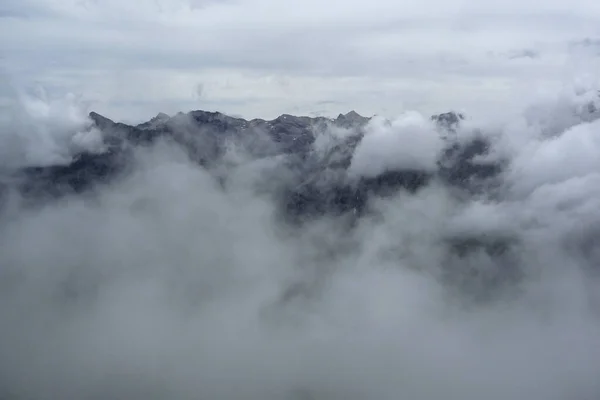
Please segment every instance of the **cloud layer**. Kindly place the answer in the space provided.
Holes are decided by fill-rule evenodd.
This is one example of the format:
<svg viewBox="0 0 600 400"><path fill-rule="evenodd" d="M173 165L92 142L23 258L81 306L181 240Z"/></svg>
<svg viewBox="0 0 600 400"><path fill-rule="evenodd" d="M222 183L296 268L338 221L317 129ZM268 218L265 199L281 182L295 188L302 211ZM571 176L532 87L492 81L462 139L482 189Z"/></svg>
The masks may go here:
<svg viewBox="0 0 600 400"><path fill-rule="evenodd" d="M39 399L366 399L507 399L556 400L596 398L600 392L599 298L600 148L595 137L600 128L596 113L586 114L584 107L596 92L593 87L586 91L567 91L501 124L471 121L456 135L463 141L475 126L494 143L491 156L509 160L496 195L461 196L435 180L414 194L400 192L388 198L371 198L370 212L349 228L346 220L326 215L302 226L290 226L280 219L276 204L261 188L287 176L281 157L256 160L232 153L223 167L229 181L225 187L219 185L213 173L191 162L179 148L165 141L134 151L134 168L122 178L85 196L70 196L34 207L14 201L0 210L0 396ZM430 168L431 156L440 150L429 122L417 113L408 113L387 124L375 118L354 154L352 168L360 175L375 174L374 168ZM78 127L69 102L52 105L40 103L18 117L47 127L46 138L66 138L51 127ZM327 148L325 141L343 139L344 132L332 131L316 144L317 153ZM459 248L460 238L485 242L489 247Z"/></svg>
<svg viewBox="0 0 600 400"><path fill-rule="evenodd" d="M146 119L160 111L171 113L183 109L216 109L249 117L274 117L284 112L334 114L354 109L364 114L395 115L410 108L427 114L440 111L450 103L473 114L496 108L506 111L509 99L512 112L522 107L525 94L548 89L554 90L575 70L597 71L599 8L588 1L551 1L534 7L522 2L450 1L395 2L387 0L339 2L293 1L284 4L273 0L213 1L76 1L32 0L24 1L4 1L0 13L0 51L4 56L0 62L11 80L25 85L42 84L50 91L82 94L102 112L132 120ZM197 85L204 87L199 96Z"/></svg>

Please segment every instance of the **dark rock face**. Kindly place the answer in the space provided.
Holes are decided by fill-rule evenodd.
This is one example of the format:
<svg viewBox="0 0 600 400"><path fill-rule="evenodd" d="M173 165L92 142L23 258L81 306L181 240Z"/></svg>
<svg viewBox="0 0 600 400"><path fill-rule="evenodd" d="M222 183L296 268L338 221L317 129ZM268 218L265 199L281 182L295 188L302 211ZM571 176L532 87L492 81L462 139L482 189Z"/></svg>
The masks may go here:
<svg viewBox="0 0 600 400"><path fill-rule="evenodd" d="M369 119L360 115L354 111L351 111L346 114L341 114L335 119L334 123L339 126L346 128L350 128L358 126L363 126L368 123Z"/></svg>
<svg viewBox="0 0 600 400"><path fill-rule="evenodd" d="M447 182L452 185L475 190L481 188L488 180L497 176L502 172L503 165L499 163L489 163L477 162L476 157L488 154L490 148L490 144L485 138L477 137L465 144L461 145L455 143L451 145L445 150L441 160L438 164L439 168L439 176Z"/></svg>
<svg viewBox="0 0 600 400"><path fill-rule="evenodd" d="M21 171L22 182L21 189L25 195L37 196L46 194L57 196L63 193L71 192L80 193L91 187L91 185L101 183L117 173L123 168L125 160L121 157L124 155L114 151L110 151L100 154L93 154L85 153L78 156L72 163L62 166L38 167L27 168Z"/></svg>
<svg viewBox="0 0 600 400"><path fill-rule="evenodd" d="M135 126L115 122L94 112L89 115L94 127L102 131L107 151L100 154L78 154L69 165L44 167L30 167L19 171L16 188L24 197L32 199L54 197L70 193L82 193L96 185L108 182L126 172L132 149L137 146L148 146L161 139L175 142L184 148L192 160L209 169L218 164L225 154L228 144L235 143L241 146L255 158L284 155L292 178L276 193L286 214L295 218L308 218L325 214L363 213L371 196L388 196L402 189L413 193L432 179L439 179L450 185L465 188L473 186L473 182L481 182L500 173L501 165L482 165L473 161L475 157L486 153L490 145L482 137L465 144L449 142L447 149L440 156L438 173L415 170L391 170L371 178L362 178L352 182L346 179L346 171L351 162L354 149L359 145L364 134L364 126L371 120L352 111L332 120L321 117L314 118L283 115L271 121L256 119L249 121L215 112L193 111L187 114L179 113L172 117L162 113L149 121ZM318 154L312 149L317 135L326 131L330 126L345 129L350 133L323 154ZM431 117L442 130L455 130L464 116L451 112Z"/></svg>
<svg viewBox="0 0 600 400"><path fill-rule="evenodd" d="M464 114L452 112L442 113L443 114L433 115L431 118L431 120L436 122L439 126L453 131L457 128L462 120L464 120Z"/></svg>

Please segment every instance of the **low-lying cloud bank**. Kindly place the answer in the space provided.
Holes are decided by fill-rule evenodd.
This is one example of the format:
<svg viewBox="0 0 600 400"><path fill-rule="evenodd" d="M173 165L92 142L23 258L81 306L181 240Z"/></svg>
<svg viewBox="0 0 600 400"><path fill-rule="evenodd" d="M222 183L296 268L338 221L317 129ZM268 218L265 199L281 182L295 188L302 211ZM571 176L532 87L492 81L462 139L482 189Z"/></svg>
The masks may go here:
<svg viewBox="0 0 600 400"><path fill-rule="evenodd" d="M470 399L587 400L600 396L600 303L599 288L600 233L600 115L595 91L588 90L533 107L514 120L492 125L466 118L455 130L441 127L428 117L409 112L389 122L379 117L353 125L319 119L308 139L300 121L289 115L275 121L233 121L217 114L195 113L161 118L134 129L74 111L74 103L27 102L2 125L2 202L0 230L0 397L10 399ZM49 164L77 163L82 146L96 154L117 149L128 161L110 180L108 170L86 175L77 170L30 169ZM16 189L31 179L59 179L51 173L74 173L80 180L97 179L80 190L36 198ZM454 157L465 159L471 151L467 169L452 169ZM144 133L161 131L161 137L145 141ZM118 135L130 135L138 141L122 141ZM250 126L253 137L237 134ZM330 205L310 208L317 201ZM300 219L285 218L291 212Z"/></svg>

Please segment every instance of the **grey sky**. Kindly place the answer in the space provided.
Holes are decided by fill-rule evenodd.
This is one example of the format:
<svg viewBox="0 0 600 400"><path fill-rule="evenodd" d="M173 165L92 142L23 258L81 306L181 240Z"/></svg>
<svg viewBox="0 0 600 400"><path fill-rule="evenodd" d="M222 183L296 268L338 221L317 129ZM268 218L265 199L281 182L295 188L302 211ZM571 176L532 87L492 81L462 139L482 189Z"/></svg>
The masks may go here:
<svg viewBox="0 0 600 400"><path fill-rule="evenodd" d="M92 108L118 119L144 119L160 111L171 112L202 108L251 117L273 117L284 112L337 114L354 108L361 113L393 115L409 108L428 113L453 109L474 113L516 107L540 90L556 89L583 74L597 71L600 33L600 4L590 0L532 2L511 0L502 2L483 0L357 1L283 0L4 0L0 6L0 65L10 84L18 89L40 83L52 94L75 93L90 103Z"/></svg>

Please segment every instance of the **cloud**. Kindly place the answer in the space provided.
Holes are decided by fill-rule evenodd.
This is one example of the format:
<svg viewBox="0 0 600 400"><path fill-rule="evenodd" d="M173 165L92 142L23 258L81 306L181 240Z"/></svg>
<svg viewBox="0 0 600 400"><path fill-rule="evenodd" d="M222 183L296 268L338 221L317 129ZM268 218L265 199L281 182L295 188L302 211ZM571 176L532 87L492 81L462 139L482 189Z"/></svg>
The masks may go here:
<svg viewBox="0 0 600 400"><path fill-rule="evenodd" d="M85 150L91 152L102 152L104 148L102 135L97 129L93 128L86 111L85 107L75 95L69 94L63 98L50 97L43 89L38 88L37 92L32 93L20 92L14 92L15 98L9 100L5 106L5 112L0 120L0 140L3 144L0 149L0 158L2 158L2 166L11 168L35 165L39 166L61 164L68 164L72 159L72 155Z"/></svg>
<svg viewBox="0 0 600 400"><path fill-rule="evenodd" d="M597 157L600 152L600 143L597 137L597 133L600 128L600 120L587 124L581 124L569 129L556 138L542 141L528 146L521 156L513 163L513 172L515 183L523 190L559 183L588 174L591 171L600 171L600 164Z"/></svg>
<svg viewBox="0 0 600 400"><path fill-rule="evenodd" d="M0 395L40 399L68 398L279 399L376 399L421 398L560 400L597 397L600 389L596 374L600 367L597 260L600 219L597 122L574 120L547 136L538 128L548 115L568 115L594 90L571 97L564 94L494 131L483 129L511 162L502 179L507 189L498 197L456 197L453 191L434 181L416 193L373 199L371 214L356 221L353 230L336 218L326 217L293 229L278 218L277 204L259 188L287 176L280 159L253 160L233 153L224 169L230 185L219 186L210 172L190 162L182 151L166 142L135 150L132 172L89 196L71 196L35 207L2 208L0 219ZM436 149L428 119L416 112L405 114L387 124L377 118L355 154L354 163L369 155L377 167L430 167ZM476 247L462 254L449 251L448 241L474 237L485 242L510 238L506 250L495 255ZM36 102L36 110L60 110L68 119L62 123L72 127L71 107L62 103L43 106ZM520 145L510 146L498 138L512 137L517 126L522 127ZM58 124L58 111L42 120L44 127ZM330 136L343 139L345 132L333 131ZM37 112L24 116L40 123Z"/></svg>
<svg viewBox="0 0 600 400"><path fill-rule="evenodd" d="M372 119L367 127L365 136L355 150L349 170L349 174L355 177L375 177L388 171L399 170L417 170L432 171L436 169L436 164L443 146L441 136L430 119L414 112L400 116L392 122L379 117Z"/></svg>
<svg viewBox="0 0 600 400"><path fill-rule="evenodd" d="M364 114L377 112L392 115L415 108L424 113L444 111L451 99L454 107L467 107L474 113L481 111L481 103L516 101L515 92L539 88L563 79L564 64L570 42L594 37L600 11L588 2L563 3L556 0L534 8L520 2L496 4L488 2L443 2L436 0L401 4L385 0L370 2L331 2L326 6L315 1L279 3L271 0L219 1L84 1L31 0L5 3L0 32L0 51L8 57L1 62L11 78L29 86L33 81L51 86L60 79L70 91L86 96L100 107L119 113L118 118L127 118L127 111L113 90L103 94L104 85L114 86L138 99L152 97L148 105L130 107L147 118L162 110L168 102L192 108L198 105L189 98L198 81L217 88L205 96L203 106L248 116L273 117L297 107L303 114L313 111L317 102L327 99L341 102L323 108L330 115L354 109ZM264 82L265 77L284 78L306 91L277 101L261 94L269 91ZM490 52L507 54L521 48L536 48L540 57L516 64L507 57L489 59ZM227 91L218 84L224 79L243 87L242 79L252 84L255 98L236 102L245 90ZM360 84L339 91L333 78L352 79ZM370 89L377 93L367 101L360 101ZM185 80L186 85L177 83L169 91L163 87ZM486 82L502 82L491 89ZM322 92L334 93L335 97L325 97ZM456 90L447 89L450 82Z"/></svg>

